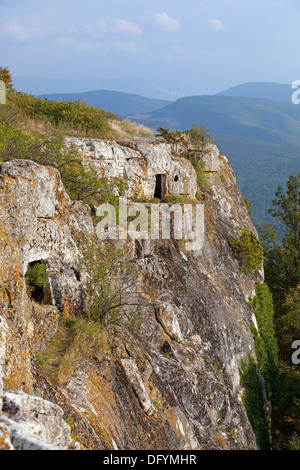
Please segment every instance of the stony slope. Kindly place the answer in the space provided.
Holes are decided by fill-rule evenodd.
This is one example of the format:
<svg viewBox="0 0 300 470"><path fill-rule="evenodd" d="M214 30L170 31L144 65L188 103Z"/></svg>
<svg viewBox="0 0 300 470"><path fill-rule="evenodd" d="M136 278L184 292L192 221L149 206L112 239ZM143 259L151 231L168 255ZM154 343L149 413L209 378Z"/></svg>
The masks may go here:
<svg viewBox="0 0 300 470"><path fill-rule="evenodd" d="M77 369L76 375L59 387L52 383L36 360L36 352L44 348L55 333L59 317L63 314L73 315L80 312L82 284L74 269L76 254L85 231L94 227L85 204L71 201L64 190L58 173L53 168L40 166L30 161L12 161L2 164L0 170L0 228L1 232L0 291L0 361L3 384L3 407L0 416L1 445L5 448L25 448L36 438L42 446L55 448L55 442L51 442L51 426L57 426L65 437L61 444L66 448L113 449L255 449L255 437L242 405L239 369L241 359L255 352L250 326L255 320L248 300L254 293L254 283L263 281L263 274L257 271L250 277L241 272L229 242L235 235L236 228L247 228L255 232L227 159L217 152L208 155L207 176L210 185L204 196L206 234L202 251L189 251L177 240L126 242L127 253L138 267L139 275L137 286L143 300L133 311L141 320L141 330L124 331L122 335L112 337L105 353L89 359ZM10 398L8 390L19 390L38 406L45 406L50 412L53 405L59 405L64 420L71 424L72 434L77 443L70 444L71 429L66 429L64 422L48 421L48 431L40 434L32 427L33 435L26 433L21 444L13 439L13 424L25 426L32 419L25 410L14 413L16 397L11 399L11 406L5 405ZM44 259L50 274L48 305L41 305L27 298L24 276L28 263ZM148 153L157 152L157 144L143 141ZM123 151L129 152L127 143Z"/></svg>

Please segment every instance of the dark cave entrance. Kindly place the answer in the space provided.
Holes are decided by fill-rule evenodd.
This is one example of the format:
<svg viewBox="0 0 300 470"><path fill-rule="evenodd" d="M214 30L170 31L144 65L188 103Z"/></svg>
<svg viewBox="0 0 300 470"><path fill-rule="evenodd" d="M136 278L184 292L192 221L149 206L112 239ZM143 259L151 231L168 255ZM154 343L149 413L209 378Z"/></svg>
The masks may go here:
<svg viewBox="0 0 300 470"><path fill-rule="evenodd" d="M166 175L164 174L157 174L156 177L155 189L154 194L154 198L162 199L166 194Z"/></svg>
<svg viewBox="0 0 300 470"><path fill-rule="evenodd" d="M25 276L27 293L30 298L36 302L40 304L47 305L53 305L49 281L49 275L47 271L47 263L43 260L37 260L29 263Z"/></svg>

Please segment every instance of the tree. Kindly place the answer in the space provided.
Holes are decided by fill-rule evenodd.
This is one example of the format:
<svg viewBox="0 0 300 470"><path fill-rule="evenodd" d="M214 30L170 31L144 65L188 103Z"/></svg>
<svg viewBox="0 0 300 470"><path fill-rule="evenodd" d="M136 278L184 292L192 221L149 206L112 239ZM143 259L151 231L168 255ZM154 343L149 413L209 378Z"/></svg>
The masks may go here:
<svg viewBox="0 0 300 470"><path fill-rule="evenodd" d="M196 143L200 151L204 150L207 143L209 142L213 143L213 136L210 130L201 124L196 124L198 125L193 125L187 132L190 138L191 142Z"/></svg>
<svg viewBox="0 0 300 470"><path fill-rule="evenodd" d="M282 357L288 362L291 356L291 346L294 340L300 340L300 284L296 289L292 289L287 293L284 304L284 312L278 319L276 323L277 330L280 331L280 352Z"/></svg>
<svg viewBox="0 0 300 470"><path fill-rule="evenodd" d="M300 173L296 176L292 175L288 178L286 193L280 185L272 201L273 207L268 211L273 217L277 218L284 228L284 236L282 242L285 257L282 259L284 271L289 281L288 282L290 288L296 288L300 282Z"/></svg>
<svg viewBox="0 0 300 470"><path fill-rule="evenodd" d="M136 299L139 295L134 293L134 289L137 277L137 272L134 265L126 259L126 255L123 250L110 241L104 242L100 241L94 234L86 236L84 246L79 255L77 268L84 278L85 303L84 312L87 318L100 323L104 326L116 325L121 326L125 324L124 317L124 307L136 305Z"/></svg>
<svg viewBox="0 0 300 470"><path fill-rule="evenodd" d="M5 84L7 89L11 89L13 86L11 74L8 67L0 67L0 80L2 80Z"/></svg>
<svg viewBox="0 0 300 470"><path fill-rule="evenodd" d="M292 344L295 339L299 340L300 328L300 305L299 301L300 267L300 173L296 176L292 175L288 179L285 190L280 185L276 191L269 213L274 217L275 222L271 224L265 224L259 229L266 259L264 264L265 274L265 280L273 295L275 317L274 315L275 330L278 341L280 372L280 379L283 386L278 416L273 421L273 448L288 448L289 444L291 424L286 425L287 417L290 423L294 422L297 427L300 413L300 397L299 393L300 375L296 367L291 364ZM274 226L276 222L276 230Z"/></svg>
<svg viewBox="0 0 300 470"><path fill-rule="evenodd" d="M273 224L265 224L260 229L260 237L264 247L264 251L266 259L265 268L266 281L274 295L274 303L277 313L280 314L284 311L285 298L290 289L296 289L300 283L300 172L297 176L291 175L288 180L286 186L286 190L279 186L272 201L273 206L267 211L279 222L279 227L276 231Z"/></svg>

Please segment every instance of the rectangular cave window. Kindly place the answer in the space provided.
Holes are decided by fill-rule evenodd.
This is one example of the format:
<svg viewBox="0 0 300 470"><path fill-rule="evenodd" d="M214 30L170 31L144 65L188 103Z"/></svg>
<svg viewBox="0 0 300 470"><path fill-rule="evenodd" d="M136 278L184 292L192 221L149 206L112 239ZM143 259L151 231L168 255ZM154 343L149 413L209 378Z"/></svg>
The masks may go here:
<svg viewBox="0 0 300 470"><path fill-rule="evenodd" d="M33 300L41 304L48 305L52 305L52 297L50 291L49 280L49 276L47 272L46 265L44 261L40 260L29 263L25 276L27 295Z"/></svg>
<svg viewBox="0 0 300 470"><path fill-rule="evenodd" d="M166 175L164 174L157 174L156 176L155 189L154 194L154 198L162 199L166 194Z"/></svg>

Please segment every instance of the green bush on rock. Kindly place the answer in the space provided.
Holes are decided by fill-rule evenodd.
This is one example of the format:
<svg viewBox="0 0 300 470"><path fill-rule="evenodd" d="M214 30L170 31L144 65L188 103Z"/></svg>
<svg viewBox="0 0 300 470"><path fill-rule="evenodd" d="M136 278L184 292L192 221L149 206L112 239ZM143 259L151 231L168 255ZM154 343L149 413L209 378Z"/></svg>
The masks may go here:
<svg viewBox="0 0 300 470"><path fill-rule="evenodd" d="M263 252L263 248L259 240L252 232L247 229L243 229L241 230L237 230L238 238L230 240L230 244L233 248L234 254L240 263L241 269L244 273L250 275L257 269L262 269L264 257Z"/></svg>

